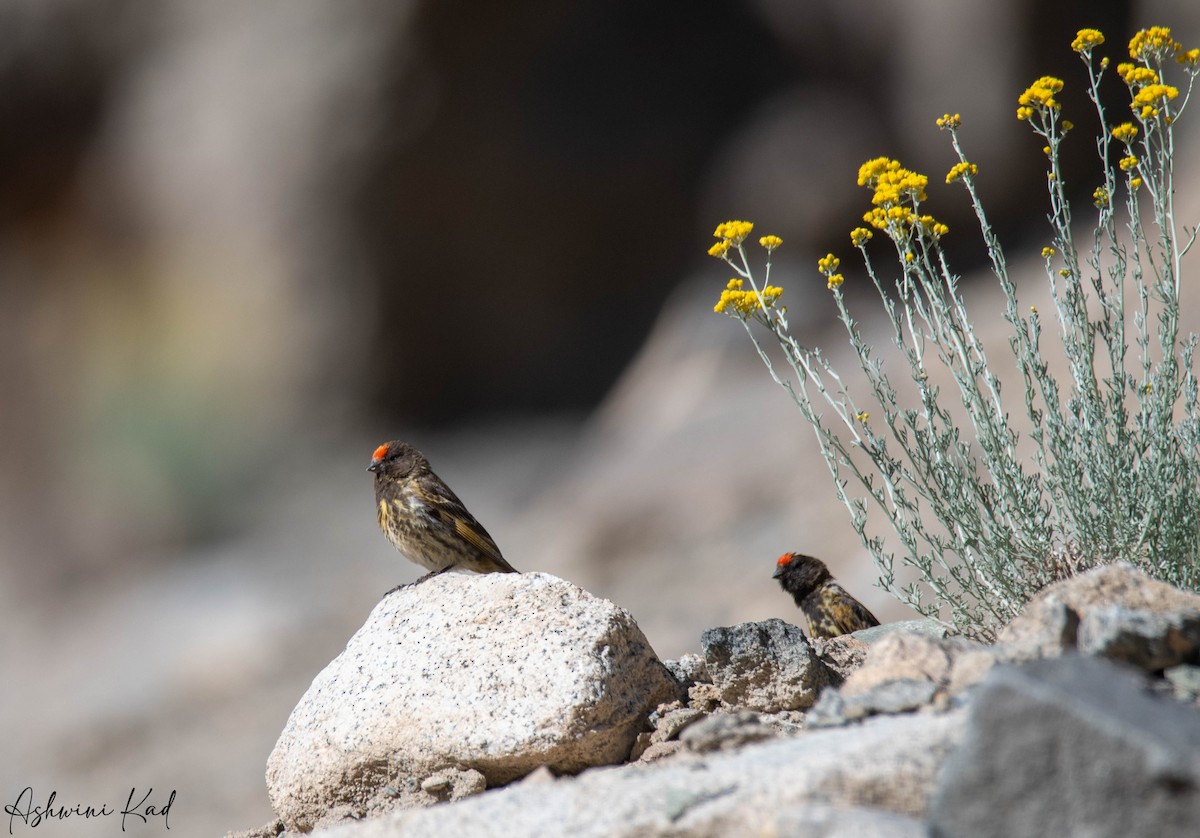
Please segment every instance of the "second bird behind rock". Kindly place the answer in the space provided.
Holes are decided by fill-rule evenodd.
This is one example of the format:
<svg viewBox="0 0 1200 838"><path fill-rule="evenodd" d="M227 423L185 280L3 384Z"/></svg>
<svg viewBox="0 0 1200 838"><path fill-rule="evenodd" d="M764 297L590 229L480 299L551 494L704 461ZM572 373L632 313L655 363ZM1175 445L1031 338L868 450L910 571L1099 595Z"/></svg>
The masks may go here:
<svg viewBox="0 0 1200 838"><path fill-rule="evenodd" d="M431 572L417 581L453 568L460 568L479 573L518 573L503 557L494 540L447 485L433 472L426 457L411 445L397 440L376 447L367 470L373 472L379 526L383 533L405 557Z"/></svg>
<svg viewBox="0 0 1200 838"><path fill-rule="evenodd" d="M796 604L805 614L812 637L829 638L880 625L873 614L834 580L825 564L816 558L798 553L785 553L777 559L774 578L778 579L783 589L792 595Z"/></svg>

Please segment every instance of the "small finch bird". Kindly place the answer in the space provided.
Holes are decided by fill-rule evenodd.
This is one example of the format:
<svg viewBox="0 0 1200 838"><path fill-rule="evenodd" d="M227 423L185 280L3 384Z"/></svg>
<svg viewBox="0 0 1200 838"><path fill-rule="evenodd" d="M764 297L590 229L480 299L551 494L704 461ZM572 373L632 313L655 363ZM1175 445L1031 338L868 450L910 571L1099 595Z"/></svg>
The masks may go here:
<svg viewBox="0 0 1200 838"><path fill-rule="evenodd" d="M518 573L506 560L492 538L470 513L456 495L431 469L425 455L402 441L391 441L376 447L367 470L373 473L379 525L384 535L407 559L431 571L416 582L453 568L462 568L478 573Z"/></svg>
<svg viewBox="0 0 1200 838"><path fill-rule="evenodd" d="M778 579L782 588L793 596L796 604L806 615L812 637L829 638L879 625L873 614L835 581L824 563L813 557L796 553L784 553L777 561L773 578Z"/></svg>

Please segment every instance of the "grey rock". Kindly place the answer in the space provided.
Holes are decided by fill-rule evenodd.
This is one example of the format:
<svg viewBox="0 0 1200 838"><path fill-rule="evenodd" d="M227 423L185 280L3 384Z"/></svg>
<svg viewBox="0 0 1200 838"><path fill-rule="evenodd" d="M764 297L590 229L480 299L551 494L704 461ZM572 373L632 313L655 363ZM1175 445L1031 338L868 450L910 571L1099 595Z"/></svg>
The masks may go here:
<svg viewBox="0 0 1200 838"><path fill-rule="evenodd" d="M817 656L800 628L776 618L762 622L710 629L702 632L701 641L706 667L716 694L723 706L770 712L785 710L805 709L814 703L821 688L831 683L834 675Z"/></svg>
<svg viewBox="0 0 1200 838"><path fill-rule="evenodd" d="M639 753L636 759L644 764L658 761L684 751L685 744L677 739L663 742L652 742Z"/></svg>
<svg viewBox="0 0 1200 838"><path fill-rule="evenodd" d="M698 683L708 683L709 679L703 657L694 653L686 653L678 659L671 659L662 661L672 675L681 685L684 690Z"/></svg>
<svg viewBox="0 0 1200 838"><path fill-rule="evenodd" d="M866 713L860 713L861 705L856 705L848 711L846 700L837 688L827 688L821 692L817 701L806 715L806 728L815 729L843 726L849 722L864 717Z"/></svg>
<svg viewBox="0 0 1200 838"><path fill-rule="evenodd" d="M903 678L881 683L864 693L847 696L838 690L826 689L806 717L807 726L813 729L838 726L875 715L904 713L913 711L932 704L938 692L938 685L928 680Z"/></svg>
<svg viewBox="0 0 1200 838"><path fill-rule="evenodd" d="M1156 613L1113 605L1091 609L1080 623L1077 642L1080 653L1104 657L1151 672L1184 663L1196 662L1200 657L1200 611Z"/></svg>
<svg viewBox="0 0 1200 838"><path fill-rule="evenodd" d="M660 715L652 714L650 721L654 729L651 735L650 742L663 742L676 739L681 731L689 725L706 716L701 710L688 706L675 706L667 705L670 709Z"/></svg>
<svg viewBox="0 0 1200 838"><path fill-rule="evenodd" d="M1081 575L1052 584L1036 595L1021 614L1000 632L997 639L1007 659L1018 660L1055 656L1076 648L1079 625L1092 610L1119 606L1123 608L1160 614L1178 611L1200 611L1200 594L1181 590L1155 579L1124 561L1095 568Z"/></svg>
<svg viewBox="0 0 1200 838"><path fill-rule="evenodd" d="M1153 697L1136 673L1103 660L1072 655L1063 658L995 668L979 687L970 708L968 728L962 746L947 763L932 805L931 820L935 836L980 838L1020 836L1193 836L1200 821L1200 711L1170 699Z"/></svg>
<svg viewBox="0 0 1200 838"><path fill-rule="evenodd" d="M1184 664L1168 668L1164 673L1164 677L1171 686L1175 696L1184 701L1195 701L1200 698L1200 666Z"/></svg>
<svg viewBox="0 0 1200 838"><path fill-rule="evenodd" d="M651 709L674 696L679 687L657 658L629 613L566 582L543 573L483 575L444 574L385 597L340 655L320 673L293 712L267 763L267 784L272 806L289 829L308 830L319 824L377 814L398 807L427 805L464 796L519 778L543 765L561 774L625 760Z"/></svg>
<svg viewBox="0 0 1200 838"><path fill-rule="evenodd" d="M897 632L903 632L922 635L932 638L940 638L947 637L951 631L944 624L932 619L924 618L920 619L890 622L855 632L851 636L871 646L890 634Z"/></svg>
<svg viewBox="0 0 1200 838"><path fill-rule="evenodd" d="M856 633L830 638L813 638L809 641L820 659L830 669L833 676L832 683L836 686L841 684L845 679L862 665L870 647L859 638Z"/></svg>
<svg viewBox="0 0 1200 838"><path fill-rule="evenodd" d="M575 838L620 838L773 835L905 838L922 834L920 823L940 767L959 740L965 712L936 715L909 715L874 718L853 729L819 731L701 755L685 753L659 763L597 769L544 786L515 785L437 807L400 811L377 819L318 831L313 838L391 838L398 835L452 835L456 838L520 838L567 834Z"/></svg>
<svg viewBox="0 0 1200 838"><path fill-rule="evenodd" d="M938 689L937 685L927 680L911 679L899 679L879 685L864 695L854 698L864 704L871 714L894 714L914 711L931 703Z"/></svg>
<svg viewBox="0 0 1200 838"><path fill-rule="evenodd" d="M776 727L766 722L760 714L752 711L742 711L734 713L714 713L686 727L678 737L690 751L701 752L732 749L748 743L777 737L781 733Z"/></svg>
<svg viewBox="0 0 1200 838"><path fill-rule="evenodd" d="M880 638L869 650L864 664L847 678L841 688L846 697L865 694L883 684L900 680L925 680L941 689L961 691L980 679L995 660L995 650L963 637L937 637L928 633L912 633L905 631L894 631Z"/></svg>
<svg viewBox="0 0 1200 838"><path fill-rule="evenodd" d="M420 782L420 789L437 800L457 799L482 792L487 786L486 779L482 773L473 769L459 769L449 768L433 773Z"/></svg>

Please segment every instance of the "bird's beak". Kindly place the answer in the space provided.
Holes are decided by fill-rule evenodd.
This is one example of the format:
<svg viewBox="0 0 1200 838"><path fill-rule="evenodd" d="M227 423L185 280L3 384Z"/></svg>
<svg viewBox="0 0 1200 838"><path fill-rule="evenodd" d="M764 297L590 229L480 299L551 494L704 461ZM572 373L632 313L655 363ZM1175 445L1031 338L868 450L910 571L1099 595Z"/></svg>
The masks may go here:
<svg viewBox="0 0 1200 838"><path fill-rule="evenodd" d="M772 577L776 579L782 577L784 569L783 566L777 566L777 567Z"/></svg>
<svg viewBox="0 0 1200 838"><path fill-rule="evenodd" d="M378 459L373 459L369 465L366 470L369 472L377 473L379 468L382 464L382 460Z"/></svg>

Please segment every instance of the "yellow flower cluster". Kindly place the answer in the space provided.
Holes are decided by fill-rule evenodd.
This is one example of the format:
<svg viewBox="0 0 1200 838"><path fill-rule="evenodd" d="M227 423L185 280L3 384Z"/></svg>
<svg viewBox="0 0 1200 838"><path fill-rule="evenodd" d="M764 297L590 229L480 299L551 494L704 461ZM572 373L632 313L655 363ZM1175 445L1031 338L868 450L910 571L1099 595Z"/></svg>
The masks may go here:
<svg viewBox="0 0 1200 838"><path fill-rule="evenodd" d="M873 236L872 230L862 227L858 227L851 231L850 237L853 245L859 248L863 247Z"/></svg>
<svg viewBox="0 0 1200 838"><path fill-rule="evenodd" d="M735 278L729 281L718 302L714 307L714 312L727 314L744 318L756 312L762 308L772 309L784 290L780 287L766 285L761 291L761 297L752 290L743 290L743 280Z"/></svg>
<svg viewBox="0 0 1200 838"><path fill-rule="evenodd" d="M1176 61L1182 65L1193 68L1200 66L1200 48L1196 48L1188 51L1183 51L1176 55Z"/></svg>
<svg viewBox="0 0 1200 838"><path fill-rule="evenodd" d="M838 288L844 283L844 276L836 272L840 264L840 259L833 254L830 253L818 260L818 268L821 274L827 277L827 287L831 290Z"/></svg>
<svg viewBox="0 0 1200 838"><path fill-rule="evenodd" d="M1112 131L1112 135L1115 139L1128 145L1135 139L1138 133L1138 128L1131 123L1127 122L1115 127Z"/></svg>
<svg viewBox="0 0 1200 838"><path fill-rule="evenodd" d="M918 221L928 232L934 239L938 239L950 232L948 226L942 223L938 222L930 214L919 217Z"/></svg>
<svg viewBox="0 0 1200 838"><path fill-rule="evenodd" d="M1120 159L1119 165L1122 170L1127 172L1134 168L1138 165L1138 158L1133 155Z"/></svg>
<svg viewBox="0 0 1200 838"><path fill-rule="evenodd" d="M1020 106L1017 110L1017 119L1022 120L1029 120L1037 111L1054 110L1060 110L1061 104L1053 97L1063 89L1064 83L1055 77L1043 76L1035 82L1020 95L1018 102Z"/></svg>
<svg viewBox="0 0 1200 838"><path fill-rule="evenodd" d="M962 179L964 176L975 176L978 172L978 168L976 164L965 162L960 162L952 167L946 177L946 183L950 184Z"/></svg>
<svg viewBox="0 0 1200 838"><path fill-rule="evenodd" d="M1140 178L1132 178L1130 181L1130 186L1132 190L1136 191L1143 184L1143 180Z"/></svg>
<svg viewBox="0 0 1200 838"><path fill-rule="evenodd" d="M750 233L753 228L753 223L744 221L731 220L719 224L714 232L714 237L725 240L732 246L740 245Z"/></svg>
<svg viewBox="0 0 1200 838"><path fill-rule="evenodd" d="M1150 27L1135 34L1129 44L1129 54L1131 58L1146 61L1159 60L1176 54L1182 49L1182 45L1172 39L1170 27Z"/></svg>
<svg viewBox="0 0 1200 838"><path fill-rule="evenodd" d="M719 224L714 232L715 238L722 239L707 250L709 255L723 259L731 248L740 246L753 229L753 222L731 220ZM776 236L764 236L758 241L770 252L782 244L782 240Z"/></svg>
<svg viewBox="0 0 1200 838"><path fill-rule="evenodd" d="M1057 252L1055 248L1048 246L1042 249L1041 254L1043 258L1049 259L1053 257Z"/></svg>
<svg viewBox="0 0 1200 838"><path fill-rule="evenodd" d="M1126 62L1117 65L1117 73L1128 86L1132 87L1159 83L1160 78L1157 72L1151 68Z"/></svg>
<svg viewBox="0 0 1200 838"><path fill-rule="evenodd" d="M1103 187L1099 187L1093 192L1094 205L1100 208L1108 206L1110 201L1110 196L1107 190Z"/></svg>
<svg viewBox="0 0 1200 838"><path fill-rule="evenodd" d="M1131 108L1144 120L1155 117L1159 114L1158 106L1176 98L1180 92L1177 88L1169 85L1159 84L1150 84L1140 89L1133 98Z"/></svg>
<svg viewBox="0 0 1200 838"><path fill-rule="evenodd" d="M1086 53L1095 47L1103 44L1105 39L1101 32L1095 29L1082 29L1077 32L1076 39L1072 42L1071 47L1074 51L1081 53Z"/></svg>
<svg viewBox="0 0 1200 838"><path fill-rule="evenodd" d="M906 239L914 227L921 226L936 238L948 232L948 228L929 216L916 216L915 207L927 198L925 190L928 184L928 177L902 167L898 161L881 156L866 162L860 167L857 183L875 190L872 202L875 206L862 217L870 227L884 231L896 241ZM869 230L858 228L851 235L852 242L859 248L869 237Z"/></svg>
<svg viewBox="0 0 1200 838"><path fill-rule="evenodd" d="M875 206L887 208L906 201L914 201L918 202L926 200L925 188L928 184L928 177L902 167L898 161L882 157L865 162L860 168L857 183L861 186L867 186L875 191L872 202Z"/></svg>
<svg viewBox="0 0 1200 838"><path fill-rule="evenodd" d="M960 127L962 120L959 114L945 114L936 120L937 127L942 130L954 130Z"/></svg>

